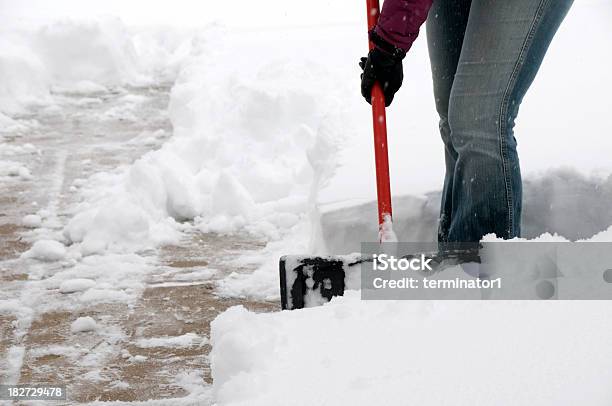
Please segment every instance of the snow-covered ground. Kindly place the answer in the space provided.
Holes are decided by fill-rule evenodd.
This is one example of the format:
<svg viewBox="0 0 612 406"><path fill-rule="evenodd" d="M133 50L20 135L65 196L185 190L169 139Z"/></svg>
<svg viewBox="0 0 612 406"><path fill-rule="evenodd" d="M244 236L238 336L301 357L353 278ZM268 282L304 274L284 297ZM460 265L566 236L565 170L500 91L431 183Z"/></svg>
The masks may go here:
<svg viewBox="0 0 612 406"><path fill-rule="evenodd" d="M202 8L197 2L181 0L170 14L155 3L147 20L137 8L110 1L102 11L121 15L128 25L116 17L91 18L81 2L67 1L55 12L36 0L8 7L0 34L0 123L3 137L24 140L20 150L0 142L0 176L23 182L33 179L30 167L11 158L11 154L37 153L27 135L41 125L32 111L52 113L65 108L66 97L79 94L79 104L102 104L101 95L132 87L173 83L167 113L173 127L171 135L150 130L134 141L146 153L126 165L80 177L71 185L76 196L66 218L58 218L52 200L46 208L33 207L22 222L32 230L25 236L34 246L23 255L31 278L53 277L30 286L36 290L0 301L0 313L13 315L28 324L48 288L78 294L82 303L132 303L152 273L151 256L163 245L180 243L191 232L213 233L221 242L231 234L265 242L265 248L239 253L228 265L255 268L252 273L228 273L216 282L215 293L228 297L278 299L277 260L282 253L345 253L377 238L372 200L375 195L369 106L360 98L358 58L366 49L364 5L320 0L308 5L275 1L264 9L244 0ZM402 398L421 404L479 404L495 398L495 404L523 404L509 399L528 399L530 404L574 404L579 393L587 404L606 404L611 395L604 388L611 358L603 343L610 338L607 304L362 303L352 294L320 309L257 316L237 307L225 313L212 326L214 390L218 404L311 404L398 404ZM516 131L526 184L525 220L528 237L557 232L571 239L587 238L611 226L612 139L605 118L610 112L612 54L607 51L612 35L612 8L606 1L577 1L555 39L539 76L521 108ZM401 238L432 239L444 164L437 128L425 42L421 37L405 61L405 84L388 113L392 190L397 197L395 221ZM148 120L137 114L146 96L129 93L105 117ZM152 338L141 342L145 347L166 339L169 345L201 345L207 337ZM74 330L98 328L85 319ZM437 386L458 385L457 391L435 391ZM27 16L28 6L46 15ZM151 26L165 20L174 27ZM176 24L185 16L189 29ZM502 337L512 337L514 348Z"/></svg>
<svg viewBox="0 0 612 406"><path fill-rule="evenodd" d="M256 315L240 307L230 309L213 321L212 354L215 397L219 405L404 405L571 405L581 403L605 406L612 400L610 387L612 352L608 343L612 334L609 302L481 302L459 301L363 302L356 291L325 306L298 311Z"/></svg>

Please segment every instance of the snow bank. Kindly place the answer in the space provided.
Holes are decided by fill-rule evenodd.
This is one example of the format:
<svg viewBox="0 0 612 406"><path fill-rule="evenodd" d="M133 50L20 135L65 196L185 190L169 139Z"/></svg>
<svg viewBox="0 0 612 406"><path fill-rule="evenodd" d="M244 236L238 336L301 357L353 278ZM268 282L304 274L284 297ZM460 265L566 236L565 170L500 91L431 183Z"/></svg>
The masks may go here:
<svg viewBox="0 0 612 406"><path fill-rule="evenodd" d="M28 45L21 42L16 37L1 35L0 40L0 112L10 114L21 112L24 105L33 103L41 99L48 99L50 79L42 61Z"/></svg>
<svg viewBox="0 0 612 406"><path fill-rule="evenodd" d="M165 26L161 26L144 27L131 30L131 39L137 54L140 65L146 68L148 73L153 75L157 81L164 83L170 83L175 80L182 67L183 63L191 54L193 44L192 40L196 34L194 29L184 29L182 25L174 26Z"/></svg>
<svg viewBox="0 0 612 406"><path fill-rule="evenodd" d="M351 127L343 113L342 95L346 92L346 84L339 82L341 71L319 65L284 43L274 32L233 33L212 27L193 39L191 55L184 63L172 92L169 110L174 129L174 136L158 150L145 155L122 173L101 175L96 180L108 186L93 192L64 231L68 241L82 244L84 254L120 247L131 250L135 246L171 241L185 220L193 220L202 231L222 233L245 232L267 240L278 240L306 221L318 190L333 170L335 150ZM258 57L271 48L275 50L274 59ZM309 40L299 33L295 37L296 45ZM308 231L301 238L308 240Z"/></svg>
<svg viewBox="0 0 612 406"><path fill-rule="evenodd" d="M225 33L223 38L211 36L205 40L212 44L223 42L223 51L216 45L208 47L186 64L173 88L170 110L176 136L147 164L162 171L160 178L181 179L165 189L173 199L170 214L179 218L198 218L198 224L203 231L232 232L243 230L272 239L277 239L300 220L308 210L308 203L331 168L336 145L343 139L339 126L340 92L333 84L335 77L328 69L304 58L288 57L272 39L246 41L245 37ZM274 60L257 58L267 47L275 47ZM236 63L236 55L250 63Z"/></svg>
<svg viewBox="0 0 612 406"><path fill-rule="evenodd" d="M44 26L37 30L31 40L33 50L40 58L52 84L64 86L85 81L112 86L121 84L142 82L145 78L141 75L136 52L130 37L125 27L120 20L113 18L108 18L88 21L63 20Z"/></svg>
<svg viewBox="0 0 612 406"><path fill-rule="evenodd" d="M28 106L52 102L51 92L85 93L99 91L111 86L151 84L156 80L172 80L176 75L177 67L190 44L180 30L161 30L165 35L137 35L129 31L118 17L98 17L73 19L65 18L52 21L11 23L0 29L0 112L8 115L23 114Z"/></svg>
<svg viewBox="0 0 612 406"><path fill-rule="evenodd" d="M211 357L215 396L218 405L309 405L316 404L367 405L379 404L460 405L572 405L577 404L608 405L612 396L610 388L612 349L608 344L612 337L612 308L609 302L583 302L571 301L550 303L534 302L362 302L355 291L320 308L269 314L253 314L240 307L233 307L212 323L212 349Z"/></svg>
<svg viewBox="0 0 612 406"><path fill-rule="evenodd" d="M607 383L612 377L612 348L607 344L612 338L612 302L606 301L448 301L440 300L372 301L362 300L358 290L347 290L344 295L320 306L300 310L258 314L236 305L220 315L211 324L211 367L215 400L219 406L255 405L284 405L289 398L293 405L327 404L366 405L376 404L463 405L571 405L583 402L593 405L609 405L612 393ZM578 267L564 270L565 283L584 285L590 294L595 291ZM534 239L513 239L512 242L569 242L565 237L546 233ZM581 243L612 242L612 226ZM511 244L493 235L486 235L482 241ZM603 279L612 281L612 273L605 271ZM574 258L583 264L584 259Z"/></svg>

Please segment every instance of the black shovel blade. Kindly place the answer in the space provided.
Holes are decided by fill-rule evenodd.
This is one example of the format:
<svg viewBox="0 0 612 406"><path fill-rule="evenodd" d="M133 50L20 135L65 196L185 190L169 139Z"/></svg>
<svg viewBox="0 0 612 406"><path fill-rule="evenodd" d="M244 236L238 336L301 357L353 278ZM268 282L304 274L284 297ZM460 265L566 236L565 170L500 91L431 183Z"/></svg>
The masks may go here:
<svg viewBox="0 0 612 406"><path fill-rule="evenodd" d="M317 257L312 257L292 255L282 256L279 263L280 279L281 305L283 310L300 309L306 307L316 306L331 300L335 296L343 296L345 288L345 274L348 266L356 265L355 258L351 259L339 256Z"/></svg>
<svg viewBox="0 0 612 406"><path fill-rule="evenodd" d="M343 296L346 288L344 278L348 275L354 278L355 272L360 272L360 264L372 261L371 257L353 254L342 256L310 256L288 255L281 257L279 262L280 280L281 306L283 310L302 309L300 308L319 306L329 301L336 296ZM454 247L447 243L444 250L430 251L417 250L413 253L401 256L405 258L412 258L421 254L432 259L431 265L437 273L448 267L466 263L481 263L477 245L472 244Z"/></svg>

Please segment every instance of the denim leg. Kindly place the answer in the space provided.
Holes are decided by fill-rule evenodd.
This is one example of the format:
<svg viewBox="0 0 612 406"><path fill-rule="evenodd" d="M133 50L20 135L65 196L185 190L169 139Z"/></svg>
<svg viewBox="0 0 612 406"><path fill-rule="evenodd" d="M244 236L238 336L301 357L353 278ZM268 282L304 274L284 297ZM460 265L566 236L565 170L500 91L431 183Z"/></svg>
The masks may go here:
<svg viewBox="0 0 612 406"><path fill-rule="evenodd" d="M456 154L454 168L447 168L453 175L447 175L451 180L451 215L445 242L477 242L484 234L495 233L498 237L511 238L520 235L520 221L522 197L521 177L513 130L520 103L533 80L555 33L571 5L572 0L472 0L461 50L448 101L447 121L450 132L450 143Z"/></svg>
<svg viewBox="0 0 612 406"><path fill-rule="evenodd" d="M452 209L452 188L457 157L457 153L452 145L450 129L448 121L448 111L450 95L454 78L459 60L470 8L471 0L434 0L428 16L426 28L429 56L431 64L436 109L440 118L439 127L444 146L446 171L442 192L440 214L438 229L438 241L447 241L450 224Z"/></svg>

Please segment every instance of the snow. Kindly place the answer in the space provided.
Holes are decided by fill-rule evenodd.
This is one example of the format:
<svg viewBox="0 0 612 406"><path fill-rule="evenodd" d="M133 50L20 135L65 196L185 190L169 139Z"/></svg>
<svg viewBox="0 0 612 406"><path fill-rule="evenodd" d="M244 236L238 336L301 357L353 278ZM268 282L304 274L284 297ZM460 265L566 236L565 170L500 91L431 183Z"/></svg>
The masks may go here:
<svg viewBox="0 0 612 406"><path fill-rule="evenodd" d="M36 228L41 226L42 222L42 220L40 216L35 214L30 214L32 215L27 215L22 218L22 223L25 227L32 228Z"/></svg>
<svg viewBox="0 0 612 406"><path fill-rule="evenodd" d="M129 143L152 146L152 150L130 165L73 180L70 190L82 199L63 231L56 214L46 208L21 219L34 246L22 256L28 260L28 290L17 300L0 300L0 313L15 315L15 336L24 336L34 316L57 306L78 310L93 304L115 302L133 304L145 286L154 261L138 254L169 243L179 244L186 231L246 235L267 245L255 253L240 253L226 263L231 268L256 267L252 273L233 272L216 284L216 295L273 300L278 298L278 258L284 254L345 254L359 250L359 242L377 239L370 107L360 98L357 60L365 51L364 10L347 1L298 3L275 0L265 7L246 0L212 5L183 0L165 6L160 3L126 5L115 0L94 5L65 0L51 6L38 0L28 0L3 7L0 35L0 124L5 132L24 136L38 124L26 116L39 107L42 114L61 111L56 93L80 95L71 102L89 108L102 104L104 91L125 92L122 87L174 82L168 111L173 127L171 137L162 143L164 132L144 132ZM318 309L255 315L237 306L214 321L211 336L215 402L220 405L329 404L496 404L608 404L610 311L606 302L515 303L423 302L361 302L354 291ZM602 1L577 2L552 46L538 78L523 105L516 130L525 177L525 241L612 241L610 139L606 121L612 84L608 49L610 6ZM421 37L405 62L405 83L388 114L395 233L399 240L428 241L433 239L443 170L442 146L437 129L425 43ZM178 375L176 381L190 393L185 399L150 402L154 404L200 404L211 399L198 374ZM208 338L189 333L180 336L139 339L142 348L208 345ZM123 105L100 114L100 120L133 119L142 98L127 94ZM0 175L14 181L31 181L33 168L11 160L1 160ZM122 16L126 22L168 22L181 13L181 23L197 27L132 27L113 17L90 17L103 9ZM118 351L112 340L78 361L94 366ZM8 355L11 379L17 379L25 349L13 346ZM176 275L175 282L212 279L216 271L205 269ZM22 22L21 17L65 12L89 16ZM74 353L68 348L42 348L40 352ZM75 322L100 332L94 319ZM100 379L100 371L94 368L86 378ZM132 362L144 362L146 356L128 356ZM38 153L24 143L24 152Z"/></svg>
<svg viewBox="0 0 612 406"><path fill-rule="evenodd" d="M593 405L608 405L612 395L607 384L612 377L609 363L612 355L608 342L612 339L612 305L609 301L567 300L553 302L533 301L447 301L443 300L369 301L361 298L358 286L352 284L343 296L307 309L258 314L239 306L232 307L215 319L211 325L211 366L213 377L213 394L218 406L257 405L283 405L289 398L296 406L322 403L359 405L404 403L426 405L452 404L457 405L490 404L571 405L583 401ZM568 239L556 234L545 233L533 239L519 238L504 241L492 234L482 238L484 243L567 243ZM578 267L564 270L564 278L575 290L581 282L588 283ZM581 243L612 241L612 226ZM432 381L438 389L432 390Z"/></svg>
<svg viewBox="0 0 612 406"><path fill-rule="evenodd" d="M64 281L60 284L59 289L60 293L64 293L65 294L79 292L87 290L94 287L97 283L91 279L77 278L75 279L69 279Z"/></svg>
<svg viewBox="0 0 612 406"><path fill-rule="evenodd" d="M313 202L319 185L323 183L332 169L333 154L342 138L341 122L346 119L342 114L341 95L346 85L333 85L338 73L330 74L327 69L298 54L293 47L278 55L278 63L258 59L257 55L272 44L280 51L283 47L275 33L261 33L245 42L248 37L212 27L195 38L190 57L184 63L172 91L169 112L174 128L173 137L158 150L146 154L123 172L99 177L107 186L94 191L65 229L65 236L70 242L79 244L84 255L118 249L139 249L165 242L175 241L182 222L190 219L203 232L231 233L242 232L272 241L279 240L308 220L309 202ZM249 64L234 63L235 55L251 60ZM225 46L211 46L219 41ZM305 41L297 34L296 40Z"/></svg>
<svg viewBox="0 0 612 406"><path fill-rule="evenodd" d="M70 330L73 333L89 332L94 331L98 328L96 321L92 317L86 316L84 317L80 317L71 323Z"/></svg>
<svg viewBox="0 0 612 406"><path fill-rule="evenodd" d="M78 189L86 198L63 234L83 255L133 252L177 241L190 222L203 232L249 234L269 244L259 257L249 259L259 269L253 274L232 274L219 284L220 293L231 296L277 297L276 258L285 253L350 253L359 249L358 242L377 239L376 215L355 203L370 204L376 196L369 106L358 95L358 72L353 60L364 51L362 25L348 24L305 29L230 29L217 24L191 32L190 41L180 41L186 33L161 35L149 30L131 38L135 48L155 59L155 55L176 55L166 70L177 73L169 107L174 133L160 148L145 155L130 166L114 173L99 174ZM612 171L607 156L612 144L600 136L605 130L600 111L605 101L585 96L583 83L570 79L578 68L565 60L567 52L585 53L578 39L585 21L589 21L593 40L589 42L589 52L600 60L591 76L599 88L612 89L606 70L610 61L600 53L610 29L597 15L605 6L597 2L575 6L552 46L537 81L521 109L517 132L526 182L547 186L553 179L561 186L565 180L555 171L562 161L587 183L594 170L607 175L595 184L607 187L605 177ZM392 190L396 200L393 228L398 237L427 242L434 238L438 197L433 191L440 188L443 178L442 149L437 130L425 41L419 40L405 63L407 82L388 112ZM549 194L526 203L525 213L539 233L526 233L531 239L543 231L557 231L572 239L587 238L612 224L587 221L569 236L571 217L553 219L543 215L547 197L561 198L554 187ZM552 148L551 160L541 160L541 149ZM575 134L581 134L580 154L575 154ZM303 51L317 41L317 55ZM152 136L144 135L141 142L154 143ZM569 189L581 183L571 180L565 182ZM566 82L561 98L557 83ZM318 55L325 55L325 64L318 63ZM328 210L333 206L345 207L340 211ZM569 97L581 103L565 103ZM130 113L122 108L118 116Z"/></svg>
<svg viewBox="0 0 612 406"><path fill-rule="evenodd" d="M146 85L154 82L154 78L163 74L165 80L171 80L182 58L173 54L186 39L178 32L169 32L176 41L167 47L155 37L144 37L150 42L148 48L132 34L119 18L107 15L87 18L32 19L7 20L0 31L0 123L12 124L10 115L26 113L28 107L53 104L52 94L59 92L78 94L92 94L123 85ZM145 58L149 65L143 65L141 57ZM183 46L183 54L189 46Z"/></svg>
<svg viewBox="0 0 612 406"><path fill-rule="evenodd" d="M268 243L258 257L243 259L258 268L253 274L231 274L217 286L221 295L277 298L277 257L290 253L312 254L349 253L359 249L358 242L377 239L376 215L360 204L370 205L375 195L369 106L359 97L356 58L365 47L361 13L353 11L344 15L350 23L311 27L238 28L217 23L195 29L149 27L129 30L118 18L61 19L8 31L19 49L11 51L10 64L20 58L42 78L39 88L22 92L41 101L55 90L88 95L80 101L101 102L96 93L123 85L175 79L168 109L174 134L156 150L148 153L129 166L75 181L71 190L84 198L61 235L75 257L112 254L129 254L180 241L182 232L194 226L202 232L247 234ZM609 60L599 51L610 29L599 16L605 8L602 2L576 5L550 51L542 72L524 104L517 127L526 182L541 176L547 180L558 175L547 172L562 162L584 175L596 170L608 175L611 171L606 152L612 145L600 136L606 129L599 118L605 102L593 96L593 80L601 90L612 86L606 73ZM393 230L400 240L407 237L427 241L435 237L436 195L430 191L440 188L443 175L442 150L437 131L425 42L421 37L405 64L407 82L388 112L392 189L395 199ZM566 52L586 52L576 40L587 20L592 39L586 50L598 60L586 86L572 79L577 67L566 61ZM538 212L532 216L540 231L558 231L570 239L587 238L612 224L610 220L586 224L577 235L568 235L569 225L555 229L564 220L557 218L540 225ZM104 118L134 119L133 109L123 107L107 112ZM158 134L144 133L132 142L158 146ZM543 146L553 149L554 162L540 159ZM577 159L575 134L581 134L580 156L593 159ZM27 169L12 165L7 173L27 175ZM564 97L555 96L560 81L566 82ZM129 106L139 106L138 97L128 96ZM303 52L317 42L317 53ZM581 103L563 103L568 98L580 99ZM74 42L74 47L61 48L64 42ZM543 123L552 127L544 132Z"/></svg>
<svg viewBox="0 0 612 406"><path fill-rule="evenodd" d="M218 273L216 269L208 268L202 268L204 269L199 269L189 272L178 272L173 275L173 280L177 281L176 283L208 280L215 276Z"/></svg>
<svg viewBox="0 0 612 406"><path fill-rule="evenodd" d="M81 295L79 299L81 302L92 303L96 303L127 302L131 296L129 294L121 290L109 289L88 289Z"/></svg>
<svg viewBox="0 0 612 406"><path fill-rule="evenodd" d="M0 43L0 112L12 114L23 111L23 106L32 103L40 99L44 99L48 98L48 92L49 80L42 61L37 56L28 46L19 42L12 38L3 36Z"/></svg>
<svg viewBox="0 0 612 406"><path fill-rule="evenodd" d="M284 405L290 400L293 405L330 404L370 405L375 404L464 405L485 404L508 405L525 404L536 405L609 404L611 394L608 383L612 377L609 361L612 356L612 350L608 344L612 336L609 302L499 302L397 301L362 302L357 292L350 292L346 297L336 299L326 306L299 311L288 311L269 314L254 314L241 307L231 308L213 322L211 340L213 348L211 356L215 397L218 405Z"/></svg>
<svg viewBox="0 0 612 406"><path fill-rule="evenodd" d="M21 179L26 180L31 180L34 178L33 177L30 171L27 167L21 166L18 170L18 175Z"/></svg>
<svg viewBox="0 0 612 406"><path fill-rule="evenodd" d="M31 349L29 354L34 358L45 357L49 355L57 355L66 357L72 360L76 359L81 356L85 355L87 350L83 348L78 348L69 346L57 345L51 345L47 346L43 346Z"/></svg>
<svg viewBox="0 0 612 406"><path fill-rule="evenodd" d="M61 93L78 94L89 95L87 94L106 92L108 88L100 84L90 80L79 80L75 82L70 82L66 85L55 85L51 88L53 92Z"/></svg>
<svg viewBox="0 0 612 406"><path fill-rule="evenodd" d="M53 240L40 240L35 242L33 246L29 250L22 254L22 257L27 258L31 258L43 261L58 261L64 259L67 253L66 248L63 244L57 241Z"/></svg>
<svg viewBox="0 0 612 406"><path fill-rule="evenodd" d="M116 85L127 82L136 84L140 79L137 55L126 28L119 19L109 17L108 19L88 21L76 21L64 20L42 27L36 34L35 47L51 77L52 83L72 83L81 84L85 81L103 84ZM70 42L70 46L65 45Z"/></svg>
<svg viewBox="0 0 612 406"><path fill-rule="evenodd" d="M607 228L607 229L596 234L592 237L587 240L587 241L596 242L611 242L612 240L612 226L611 226ZM583 240L578 240L581 241L585 241Z"/></svg>
<svg viewBox="0 0 612 406"><path fill-rule="evenodd" d="M4 160L0 160L0 176L4 176L13 177L17 178L21 180L30 180L33 178L28 168L17 162L8 161Z"/></svg>
<svg viewBox="0 0 612 406"><path fill-rule="evenodd" d="M148 237L149 225L147 219L143 217L141 208L129 202L118 200L109 202L104 206L94 210L83 211L74 217L65 229L64 236L73 243L80 243L81 251L84 255L100 254L112 249L118 241L125 247L129 242L137 243Z"/></svg>
<svg viewBox="0 0 612 406"><path fill-rule="evenodd" d="M19 379L19 374L23 363L23 359L25 354L25 347L21 346L11 346L8 350L6 357L6 364L7 370L6 377L6 382L16 384Z"/></svg>
<svg viewBox="0 0 612 406"><path fill-rule="evenodd" d="M397 242L398 238L393 229L393 224L391 216L388 214L384 216L383 223L379 227L379 242Z"/></svg>
<svg viewBox="0 0 612 406"><path fill-rule="evenodd" d="M194 333L187 333L183 335L174 337L157 337L140 339L136 341L136 345L141 348L168 347L184 347L201 346L207 343L208 341L206 337L201 337Z"/></svg>

